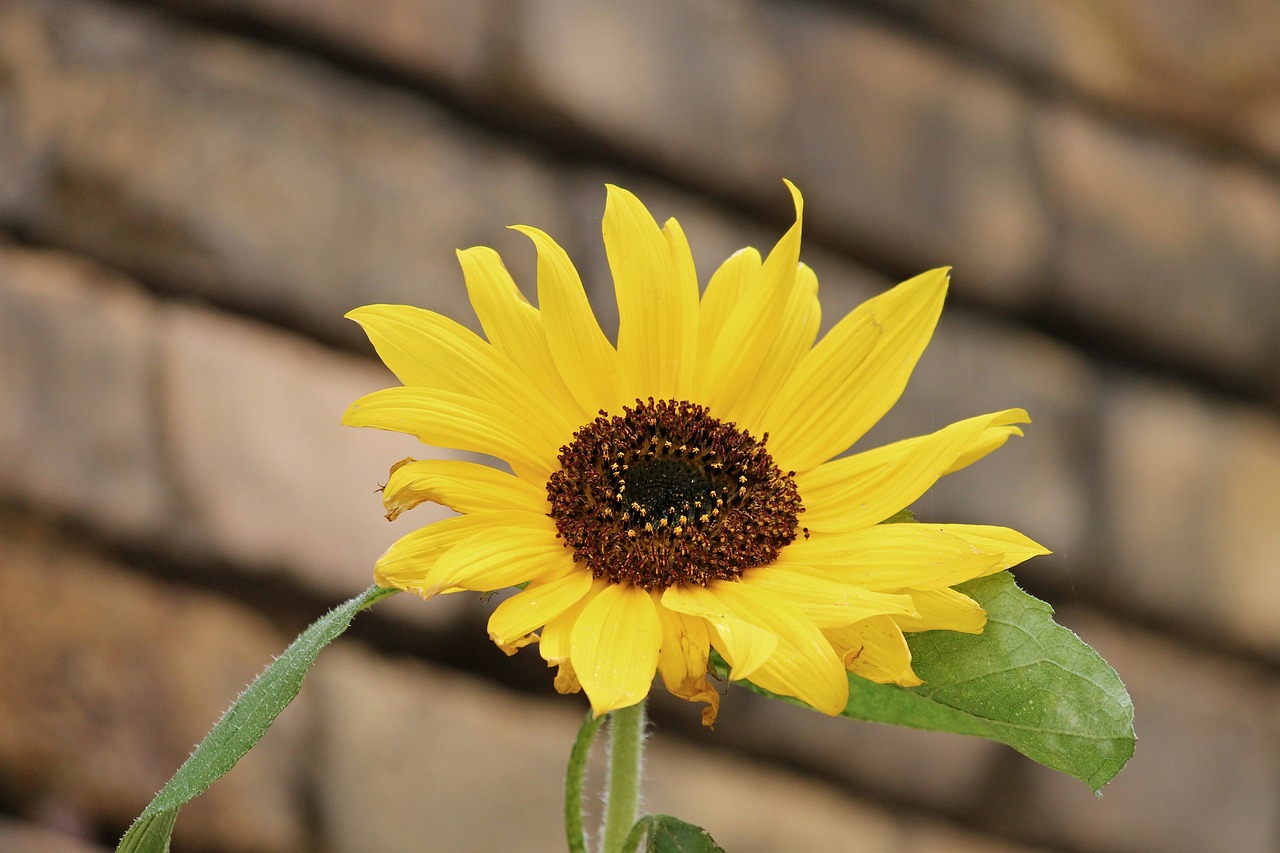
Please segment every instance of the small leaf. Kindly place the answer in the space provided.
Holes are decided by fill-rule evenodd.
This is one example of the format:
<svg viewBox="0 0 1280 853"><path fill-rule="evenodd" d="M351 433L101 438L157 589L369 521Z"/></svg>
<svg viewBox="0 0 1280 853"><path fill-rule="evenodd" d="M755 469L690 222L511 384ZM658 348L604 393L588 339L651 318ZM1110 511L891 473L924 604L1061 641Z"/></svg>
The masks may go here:
<svg viewBox="0 0 1280 853"><path fill-rule="evenodd" d="M159 853L168 853L170 846L170 839L178 809L174 808L143 817L136 820L117 848L117 853L146 853L146 851L159 851Z"/></svg>
<svg viewBox="0 0 1280 853"><path fill-rule="evenodd" d="M649 815L642 820L648 824L646 853L724 853L723 848L716 844L707 831L697 826L668 815Z"/></svg>
<svg viewBox="0 0 1280 853"><path fill-rule="evenodd" d="M913 512L909 509L903 509L881 522L881 524L908 523L914 523L918 520Z"/></svg>
<svg viewBox="0 0 1280 853"><path fill-rule="evenodd" d="M255 745L279 714L296 697L306 674L321 650L345 631L357 613L397 591L375 585L331 611L308 627L279 658L262 672L229 708L174 775L143 811L116 847L117 853L166 853L179 807L204 791Z"/></svg>
<svg viewBox="0 0 1280 853"><path fill-rule="evenodd" d="M937 630L908 635L915 671L926 683L913 689L875 683L850 675L850 697L844 717L946 732L982 736L1008 744L1029 758L1082 780L1096 792L1119 772L1132 755L1135 743L1132 701L1115 671L1094 651L1069 630L1052 622L1052 607L1020 590L1006 571L956 587L979 602L988 612L988 623L982 635ZM737 682L757 692L772 695L747 682Z"/></svg>

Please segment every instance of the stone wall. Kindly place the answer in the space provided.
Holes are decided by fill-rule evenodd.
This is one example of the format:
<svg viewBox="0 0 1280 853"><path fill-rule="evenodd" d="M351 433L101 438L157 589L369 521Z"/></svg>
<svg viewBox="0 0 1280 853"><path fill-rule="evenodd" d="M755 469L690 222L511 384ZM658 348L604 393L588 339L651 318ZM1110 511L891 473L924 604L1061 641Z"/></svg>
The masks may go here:
<svg viewBox="0 0 1280 853"><path fill-rule="evenodd" d="M714 734L683 703L657 699L649 803L705 825L728 849L882 851L1272 851L1280 847L1280 130L1280 14L1269 0L958 1L396 0L0 0L0 850L106 850L242 686L312 618L367 585L375 556L431 510L387 526L374 492L391 461L422 450L404 437L338 427L346 403L390 381L343 312L364 302L411 302L472 322L452 250L481 243L499 248L519 280L531 281L532 251L504 224L535 223L567 245L600 303L610 292L598 232L605 180L635 189L660 218L679 216L705 273L740 244L769 245L788 223L787 176L806 192L806 260L820 275L828 323L891 281L943 263L956 265L950 306L905 398L874 437L913 435L979 412L1024 405L1036 420L1026 437L944 483L917 506L923 518L1011 524L1056 551L1019 569L1019 579L1114 664L1133 692L1140 741L1133 762L1100 797L989 742L835 721L731 691ZM322 658L299 698L246 761L181 815L176 848L222 851L560 850L559 778L583 705L553 693L536 655L506 658L483 638L484 603L461 599L382 604Z"/></svg>

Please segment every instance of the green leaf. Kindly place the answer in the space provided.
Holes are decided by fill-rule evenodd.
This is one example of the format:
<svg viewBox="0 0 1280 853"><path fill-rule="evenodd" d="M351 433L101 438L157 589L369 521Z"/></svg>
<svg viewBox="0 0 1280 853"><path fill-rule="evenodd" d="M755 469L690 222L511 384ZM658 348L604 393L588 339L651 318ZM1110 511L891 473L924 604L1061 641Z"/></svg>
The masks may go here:
<svg viewBox="0 0 1280 853"><path fill-rule="evenodd" d="M1052 622L1052 607L1020 590L1006 571L956 587L978 601L989 612L986 630L979 635L939 630L908 635L915 670L926 684L912 688L876 684L850 674L850 700L842 715L857 719L953 733L982 736L1005 743L1034 760L1084 781L1096 792L1123 768L1134 752L1133 704L1117 673L1073 632ZM747 682L737 682L757 692L770 694Z"/></svg>
<svg viewBox="0 0 1280 853"><path fill-rule="evenodd" d="M223 715L180 768L143 811L117 846L117 853L166 853L179 807L200 794L224 774L255 745L279 714L297 696L304 678L320 651L348 628L355 614L397 591L375 585L331 611L308 627L278 658L259 675Z"/></svg>
<svg viewBox="0 0 1280 853"><path fill-rule="evenodd" d="M918 521L914 513L909 509L903 509L881 522L881 524L908 523L914 523Z"/></svg>
<svg viewBox="0 0 1280 853"><path fill-rule="evenodd" d="M170 846L170 838L177 815L177 807L137 819L117 847L117 853L142 853L152 851L168 853Z"/></svg>
<svg viewBox="0 0 1280 853"><path fill-rule="evenodd" d="M648 815L641 819L633 830L624 849L634 850L639 831L647 832L646 853L724 853L723 848L716 844L708 832L697 826L668 815Z"/></svg>

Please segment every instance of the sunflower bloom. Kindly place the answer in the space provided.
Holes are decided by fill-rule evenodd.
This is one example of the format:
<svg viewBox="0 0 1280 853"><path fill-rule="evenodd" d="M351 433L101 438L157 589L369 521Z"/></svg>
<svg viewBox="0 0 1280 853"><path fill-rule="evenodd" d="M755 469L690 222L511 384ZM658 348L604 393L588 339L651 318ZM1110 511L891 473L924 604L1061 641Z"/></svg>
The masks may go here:
<svg viewBox="0 0 1280 853"><path fill-rule="evenodd" d="M947 268L923 273L860 305L816 342L820 315L816 275L799 260L803 199L791 184L797 220L766 257L748 247L722 263L701 294L687 238L674 218L661 227L631 192L608 186L603 236L620 314L616 346L601 330L571 260L550 235L519 225L537 249L537 309L526 301L494 251L480 246L457 253L484 339L438 313L406 306L372 305L350 312L402 385L375 392L350 405L343 423L410 433L429 445L487 454L508 467L453 460L404 460L393 468L383 496L389 519L428 500L459 513L402 537L375 564L376 582L423 596L524 586L496 607L487 625L492 641L509 653L536 642L561 692L585 691L597 716L644 699L657 673L675 696L705 703L703 723L714 723L720 695L707 678L712 647L729 663L731 680L744 679L833 715L846 709L849 673L880 683L918 685L904 631L983 631L987 614L954 585L1009 568L1047 550L1007 527L960 524L883 524L946 475L994 451L1030 419L1017 408L962 420L934 433L842 457L897 401L938 320L949 280Z"/></svg>

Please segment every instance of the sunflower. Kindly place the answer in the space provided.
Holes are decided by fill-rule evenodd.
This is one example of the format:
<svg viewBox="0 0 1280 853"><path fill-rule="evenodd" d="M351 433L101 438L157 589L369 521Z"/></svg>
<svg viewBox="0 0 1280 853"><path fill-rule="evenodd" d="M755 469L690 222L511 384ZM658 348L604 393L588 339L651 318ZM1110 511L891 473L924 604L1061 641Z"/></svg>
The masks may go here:
<svg viewBox="0 0 1280 853"><path fill-rule="evenodd" d="M485 338L438 313L407 306L371 305L349 312L402 385L363 396L345 412L343 423L410 433L427 444L488 455L503 467L451 459L403 460L393 468L383 494L388 519L429 500L458 513L402 537L375 564L376 583L422 595L521 588L497 606L488 622L489 637L508 654L536 641L561 693L585 691L597 716L644 699L657 672L670 693L705 704L703 722L714 723L721 697L707 675L711 648L728 662L730 680L744 679L833 715L846 709L850 673L880 683L918 685L904 631L983 631L987 614L953 585L1011 567L1047 550L1007 527L955 524L885 524L940 479L998 448L1029 419L1016 408L963 420L930 434L842 457L897 401L938 320L950 274L946 268L925 272L860 305L816 342L820 316L816 275L799 260L803 198L791 183L796 222L766 257L744 248L720 265L701 294L689 243L674 218L662 227L629 191L609 185L602 232L620 314L616 346L600 329L572 261L548 234L516 225L537 246L537 309L525 300L495 251L480 246L458 252L468 292Z"/></svg>

